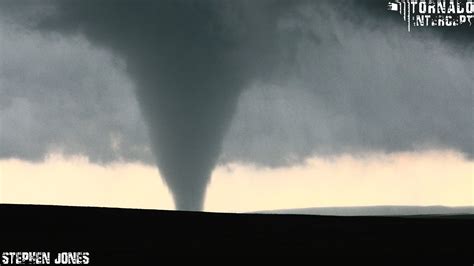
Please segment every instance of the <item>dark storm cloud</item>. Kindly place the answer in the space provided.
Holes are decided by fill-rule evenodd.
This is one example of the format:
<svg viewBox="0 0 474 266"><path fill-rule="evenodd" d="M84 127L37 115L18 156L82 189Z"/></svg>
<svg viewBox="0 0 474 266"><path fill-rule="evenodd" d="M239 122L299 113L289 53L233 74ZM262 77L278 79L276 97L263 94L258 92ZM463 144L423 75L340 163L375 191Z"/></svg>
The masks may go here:
<svg viewBox="0 0 474 266"><path fill-rule="evenodd" d="M149 142L133 91L133 85L124 72L124 64L105 51L94 48L84 37L64 38L58 35L47 35L5 23L0 19L0 130L0 158L15 157L35 161L41 160L51 152L61 152L67 155L86 155L92 162L105 163L113 161L138 161L153 163L151 152L147 146Z"/></svg>
<svg viewBox="0 0 474 266"><path fill-rule="evenodd" d="M224 160L238 161L274 167L302 162L307 157L317 154L326 156L343 153L362 154L373 152L419 151L433 149L455 149L472 158L473 152L473 93L474 45L463 40L448 39L435 31L423 33L424 39L415 33L408 33L404 22L400 27L395 21L371 18L372 10L349 5L343 8L320 10L314 6L301 10L297 17L305 19L303 24L300 20L288 21L287 27L296 27L303 32L310 32L319 38L318 42L308 39L299 39L296 57L296 71L286 76L287 81L271 84L256 84L242 95L234 122L224 143L223 156ZM349 20L342 15L353 10Z"/></svg>
<svg viewBox="0 0 474 266"><path fill-rule="evenodd" d="M81 152L94 158L97 147L104 147L100 156L104 161L117 159L117 152L109 137L87 142L82 136L100 136L107 132L118 132L123 140L120 158L146 160L145 138L137 135L141 128L138 122L134 128L128 121L137 121L133 112L123 111L126 105L133 109L135 103L125 92L127 82L133 83L136 97L149 130L152 147L160 171L173 192L177 207L181 209L200 209L210 173L217 162L240 161L273 167L297 163L314 154L363 153L377 151L392 152L410 150L449 148L473 156L472 92L473 46L464 30L455 35L444 31L429 30L409 35L402 20L385 10L385 1L198 1L59 1L42 11L44 19L27 20L30 29L40 30L23 36L58 34L60 40L72 40L66 51L78 43L90 43L99 55L106 54L125 63L124 69L102 67L95 69L74 69L74 74L58 79L65 83L52 92L49 84L38 84L49 93L58 91L57 99L69 99L67 106L73 105L68 121L74 130L65 130L62 119L50 125L58 130L45 144L57 145L73 153ZM61 112L67 105L53 105L37 100L39 93L30 86L7 83L0 92L17 103L7 108L9 116L2 113L2 125L13 125L11 133L1 135L2 156L28 157L28 146L38 149L30 153L38 155L47 151L43 144L24 142L18 147L18 137L12 131L23 132L33 123L21 111L26 99L49 110L37 123L39 133L49 117L58 117L53 110ZM29 63L22 61L20 71L8 70L16 64L2 61L2 82L35 80L34 76L24 77L18 75ZM34 2L8 2L9 10L1 15L12 20L23 21L21 11ZM37 56L41 65L56 66L50 73L64 73L60 63L42 62L46 57ZM118 76L102 84L96 84L108 70ZM91 80L85 84L67 84L71 80ZM2 47L2 53L9 59L14 53ZM93 55L83 66L98 63ZM81 58L68 61L80 68ZM24 96L17 96L17 87L24 87ZM31 52L40 54L49 48L42 47ZM69 52L65 52L64 57L52 54L51 58L68 58ZM122 76L128 74L130 81ZM29 12L40 12L32 8Z"/></svg>

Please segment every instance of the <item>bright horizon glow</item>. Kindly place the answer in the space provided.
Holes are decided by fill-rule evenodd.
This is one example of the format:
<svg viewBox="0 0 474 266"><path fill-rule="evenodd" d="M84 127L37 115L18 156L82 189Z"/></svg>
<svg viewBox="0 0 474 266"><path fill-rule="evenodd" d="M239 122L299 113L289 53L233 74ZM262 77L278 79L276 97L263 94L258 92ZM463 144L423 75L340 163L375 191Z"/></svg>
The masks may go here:
<svg viewBox="0 0 474 266"><path fill-rule="evenodd" d="M327 159L315 157L308 159L304 164L273 169L235 163L219 166L213 171L205 202L205 211L228 212L244 212L264 210L318 207L338 207L386 205L405 205L420 206L433 205L456 206L474 206L474 162L466 160L461 154L451 151L428 151L414 153L374 154L358 157L343 155ZM174 209L171 195L155 167L136 163L117 163L105 165L92 164L84 157L64 157L60 155L51 155L43 162L33 163L15 159L0 160L0 203L36 204L154 209Z"/></svg>

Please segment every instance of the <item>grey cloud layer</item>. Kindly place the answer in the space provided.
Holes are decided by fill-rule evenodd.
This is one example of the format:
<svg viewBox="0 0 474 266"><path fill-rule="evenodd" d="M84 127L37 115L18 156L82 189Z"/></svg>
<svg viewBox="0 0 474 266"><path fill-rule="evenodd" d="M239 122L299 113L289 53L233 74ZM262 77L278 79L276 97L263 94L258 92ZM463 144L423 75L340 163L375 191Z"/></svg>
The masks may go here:
<svg viewBox="0 0 474 266"><path fill-rule="evenodd" d="M317 16L318 12L305 10L300 15L309 14L305 24L288 22L289 27L296 27L320 37L319 42L304 40L298 44L297 61L298 71L288 75L286 81L272 84L256 84L241 97L239 108L224 147L224 158L269 166L287 165L301 161L314 154L329 155L348 153L415 151L429 149L457 149L472 159L474 127L473 116L474 53L473 44L456 45L434 32L425 34L423 39L410 35L403 27L387 29L370 20L364 28L352 21L344 20L333 10L327 10L326 16Z"/></svg>
<svg viewBox="0 0 474 266"><path fill-rule="evenodd" d="M303 42L299 44L299 57L300 75L293 73L288 82L260 83L251 85L241 97L233 123L224 142L222 162L237 160L272 166L284 165L300 161L309 155L372 151L393 151L438 148L454 148L472 157L473 116L472 111L473 58L472 45L463 46L463 50L453 51L435 35L421 40L403 33L403 25L394 31L378 26L376 30L352 27L351 22L331 14L332 25L315 15L308 24L286 22L291 27L299 27L325 39L323 43ZM120 159L153 163L153 157L148 147L149 140L132 91L132 84L109 52L94 48L85 38L42 34L0 20L1 47L0 80L0 157L5 158L14 157L38 161L51 151L62 151L68 154L82 154L97 162L111 162ZM42 6L47 12L32 8L27 12L35 14L52 12L52 6ZM18 8L10 8L9 14L24 18ZM333 38L338 30L340 38ZM117 140L122 148L117 149Z"/></svg>
<svg viewBox="0 0 474 266"><path fill-rule="evenodd" d="M43 159L50 152L62 152L68 155L83 155L89 157L91 161L102 163L114 161L143 161L149 163L153 162L148 144L149 140L132 90L133 85L123 72L123 64L105 51L92 47L88 41L81 37L67 38L52 34L43 34L3 23L0 27L1 44L0 59L0 157L5 158L13 157L35 161Z"/></svg>

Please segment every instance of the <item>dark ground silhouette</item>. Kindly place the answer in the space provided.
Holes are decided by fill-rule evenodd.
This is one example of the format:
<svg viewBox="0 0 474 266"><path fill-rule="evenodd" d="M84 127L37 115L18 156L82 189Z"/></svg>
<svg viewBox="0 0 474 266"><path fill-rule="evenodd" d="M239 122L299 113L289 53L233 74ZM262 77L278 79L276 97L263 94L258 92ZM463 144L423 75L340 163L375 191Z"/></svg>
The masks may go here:
<svg viewBox="0 0 474 266"><path fill-rule="evenodd" d="M1 218L1 232L0 251L85 251L90 252L91 263L111 263L134 264L139 261L156 261L157 257L168 255L262 255L269 256L292 255L335 256L382 256L388 258L412 255L430 258L441 256L448 256L452 258L470 257L471 238L474 215L383 217L351 217L255 214L230 214L166 211L121 209L82 207L63 207L2 204L0 208Z"/></svg>

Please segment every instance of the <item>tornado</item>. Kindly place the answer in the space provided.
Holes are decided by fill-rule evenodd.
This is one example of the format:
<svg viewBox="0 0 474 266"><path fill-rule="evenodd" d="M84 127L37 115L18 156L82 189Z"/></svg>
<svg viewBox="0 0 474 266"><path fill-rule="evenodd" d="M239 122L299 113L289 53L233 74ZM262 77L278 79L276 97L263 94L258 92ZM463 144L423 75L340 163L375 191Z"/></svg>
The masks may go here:
<svg viewBox="0 0 474 266"><path fill-rule="evenodd" d="M3 21L12 20L45 33L57 33L62 38L68 35L81 36L80 41L88 40L93 48L106 50L126 63L126 73L135 86L135 92L150 138L150 146L162 177L170 189L178 210L202 210L206 189L213 169L217 163L232 160L273 167L287 164L289 158L292 163L317 154L365 151L396 152L440 145L453 148L472 158L472 128L471 117L464 115L466 106L471 104L470 79L463 76L472 63L458 58L469 58L474 34L467 28L433 27L416 29L416 35L408 34L398 16L388 16L387 6L376 1L334 0L106 0L99 1L70 0L4 0L0 2L0 14ZM323 103L319 108L296 108L292 115L312 116L315 111L316 117L296 123L286 123L292 116L279 117L262 122L260 129L277 128L283 134L265 135L267 130L253 130L246 125L257 125L274 109L262 110L262 116L251 117L261 108L238 117L236 124L243 120L241 130L226 137L235 141L220 159L222 142L232 120L240 96L245 89L262 85L290 90L283 95L295 95L288 103L299 101L299 93L310 96L302 104L313 104L311 96L319 97L315 104ZM62 138L56 143L41 136L31 139L39 143L39 148L30 149L28 145L15 145L13 139L24 140L13 135L0 155L21 156L32 153L39 157L46 152L50 143L67 146L94 145L80 141L69 144ZM400 39L408 47L414 47L412 53L400 52ZM260 147L247 139L266 139ZM429 50L418 40L427 37ZM411 68L398 68L399 64L408 62ZM421 104L417 97L429 99L428 104ZM445 104L449 102L460 102L457 106ZM279 116L279 111L268 117Z"/></svg>
<svg viewBox="0 0 474 266"><path fill-rule="evenodd" d="M63 34L82 34L93 44L109 50L125 60L128 73L136 86L136 96L148 128L152 147L160 173L173 195L176 209L197 211L202 210L207 185L220 154L222 141L233 115L241 91L252 82L267 75L275 64L275 54L279 54L276 16L285 8L275 1L260 1L256 3L249 1L181 1L171 0L149 1L119 1L56 1L54 14L39 23L41 30L59 31Z"/></svg>

